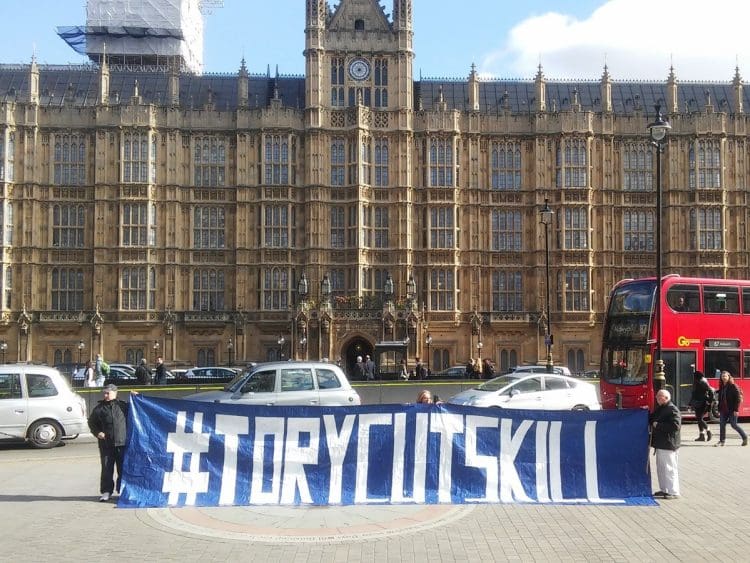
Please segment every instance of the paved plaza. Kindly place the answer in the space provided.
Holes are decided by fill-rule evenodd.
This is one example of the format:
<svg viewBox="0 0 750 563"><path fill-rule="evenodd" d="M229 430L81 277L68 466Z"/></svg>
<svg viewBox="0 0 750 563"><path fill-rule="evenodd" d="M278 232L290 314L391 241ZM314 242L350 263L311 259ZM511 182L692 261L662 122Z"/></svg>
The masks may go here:
<svg viewBox="0 0 750 563"><path fill-rule="evenodd" d="M451 505L327 507L246 507L152 509L117 509L113 503L98 503L98 452L93 437L82 437L54 450L41 451L22 446L0 446L0 508L3 524L2 559L8 561L98 561L103 559L142 561L282 561L286 563L341 561L657 561L750 560L750 480L747 470L750 453L731 430L725 448L691 441L698 433L692 423L683 428L684 445L680 452L681 500L659 501L658 506L494 505Z"/></svg>

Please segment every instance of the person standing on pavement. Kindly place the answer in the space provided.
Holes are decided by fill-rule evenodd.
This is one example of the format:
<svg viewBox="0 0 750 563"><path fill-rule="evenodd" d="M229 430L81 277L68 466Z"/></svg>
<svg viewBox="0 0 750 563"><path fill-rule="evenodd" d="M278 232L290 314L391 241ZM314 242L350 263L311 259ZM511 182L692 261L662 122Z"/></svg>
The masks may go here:
<svg viewBox="0 0 750 563"><path fill-rule="evenodd" d="M375 379L375 364L369 355L366 355L364 365L364 371L367 381L371 381Z"/></svg>
<svg viewBox="0 0 750 563"><path fill-rule="evenodd" d="M106 377L109 373L109 366L103 359L101 354L96 354L96 360L94 365L94 369L96 376L96 387L103 387L105 383Z"/></svg>
<svg viewBox="0 0 750 563"><path fill-rule="evenodd" d="M655 449L657 476L659 491L653 495L668 500L678 498L680 494L678 468L678 450L680 445L681 416L678 408L672 403L669 391L662 389L656 393L657 407L650 416L651 430L651 446Z"/></svg>
<svg viewBox="0 0 750 563"><path fill-rule="evenodd" d="M128 410L128 403L117 399L118 388L112 383L103 387L103 398L94 408L88 419L89 428L98 441L101 467L100 480L100 502L106 502L116 493L120 492L122 473L122 466L125 447ZM117 472L117 478L115 483L114 476L115 468Z"/></svg>
<svg viewBox="0 0 750 563"><path fill-rule="evenodd" d="M167 380L166 369L164 365L162 357L157 357L156 365L155 370L155 385L167 385Z"/></svg>
<svg viewBox="0 0 750 563"><path fill-rule="evenodd" d="M467 363L466 365L465 372L464 377L465 375L465 379L472 379L474 378L476 374L474 360L473 358L470 358Z"/></svg>
<svg viewBox="0 0 750 563"><path fill-rule="evenodd" d="M405 381L409 379L409 375L407 362L405 358L402 358L400 363L400 367L399 374L400 378Z"/></svg>
<svg viewBox="0 0 750 563"><path fill-rule="evenodd" d="M92 362L88 360L84 369L83 375L84 383L84 387L90 388L97 386L96 375Z"/></svg>
<svg viewBox="0 0 750 563"><path fill-rule="evenodd" d="M720 416L720 430L719 441L715 446L724 446L726 437L726 425L728 421L730 425L739 434L742 439L742 446L748 446L748 439L746 434L742 428L738 425L738 413L742 400L741 392L734 382L734 379L728 371L722 371L720 377L718 395L718 405Z"/></svg>
<svg viewBox="0 0 750 563"><path fill-rule="evenodd" d="M135 375L139 384L142 385L150 385L152 382L152 371L148 368L146 359L142 358L138 367L136 368Z"/></svg>
<svg viewBox="0 0 750 563"><path fill-rule="evenodd" d="M710 411L714 398L714 393L703 373L699 371L694 371L694 381L690 403L694 411L699 430L699 435L694 441L710 441L713 437L704 418L705 413Z"/></svg>

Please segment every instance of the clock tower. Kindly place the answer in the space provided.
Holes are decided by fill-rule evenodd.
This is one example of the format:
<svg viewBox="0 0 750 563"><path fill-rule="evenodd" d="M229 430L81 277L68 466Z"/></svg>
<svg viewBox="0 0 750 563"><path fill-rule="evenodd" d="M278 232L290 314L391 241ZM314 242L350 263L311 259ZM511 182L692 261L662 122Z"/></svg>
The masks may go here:
<svg viewBox="0 0 750 563"><path fill-rule="evenodd" d="M305 35L307 126L322 126L320 112L323 108L332 109L361 105L380 110L411 110L413 106L413 63L412 0L393 0L392 13L388 16L377 0L343 0L330 12L326 0L307 0Z"/></svg>
<svg viewBox="0 0 750 563"><path fill-rule="evenodd" d="M390 14L375 0L341 0L336 8L329 10L326 0L306 0L305 49L306 71L305 94L305 237L311 246L305 261L316 266L308 269L308 274L318 279L328 278L333 297L369 299L382 297L388 278L391 286L405 288L415 269L413 224L417 216L413 182L413 61L412 0L394 0ZM376 343L395 328L397 322L392 311L382 317L363 318L357 323L358 337ZM354 350L355 340L342 342L342 349ZM338 326L335 310L329 328L333 332ZM407 319L414 331L415 317ZM399 326L403 327L406 319L401 317ZM413 343L410 356L416 355Z"/></svg>

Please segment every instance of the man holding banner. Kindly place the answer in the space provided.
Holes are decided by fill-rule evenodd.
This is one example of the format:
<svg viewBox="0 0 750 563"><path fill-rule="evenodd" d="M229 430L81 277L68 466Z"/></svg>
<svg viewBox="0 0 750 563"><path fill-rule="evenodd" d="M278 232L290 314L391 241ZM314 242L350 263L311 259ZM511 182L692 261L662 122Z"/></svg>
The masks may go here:
<svg viewBox="0 0 750 563"><path fill-rule="evenodd" d="M679 484L677 451L680 446L680 439L681 417L678 409L671 401L671 395L667 390L663 389L657 392L656 397L657 407L651 417L652 434L651 443L655 450L659 491L653 495L668 500L679 498L680 493Z"/></svg>
<svg viewBox="0 0 750 563"><path fill-rule="evenodd" d="M93 410L88 420L89 427L92 433L98 440L101 466L100 483L100 502L107 502L115 492L119 492L122 478L122 468L126 439L128 408L128 403L117 399L118 388L113 384L108 384L103 389L103 398ZM114 474L115 468L117 472L117 482L115 487Z"/></svg>

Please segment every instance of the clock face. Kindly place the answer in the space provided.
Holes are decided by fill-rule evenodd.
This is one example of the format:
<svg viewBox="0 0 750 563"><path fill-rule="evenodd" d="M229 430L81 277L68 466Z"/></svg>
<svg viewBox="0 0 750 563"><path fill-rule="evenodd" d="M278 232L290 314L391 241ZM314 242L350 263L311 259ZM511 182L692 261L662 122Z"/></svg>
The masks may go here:
<svg viewBox="0 0 750 563"><path fill-rule="evenodd" d="M370 66L368 62L364 59L360 58L355 58L350 62L349 67L349 73L351 77L355 80L365 80L369 76L370 72Z"/></svg>

